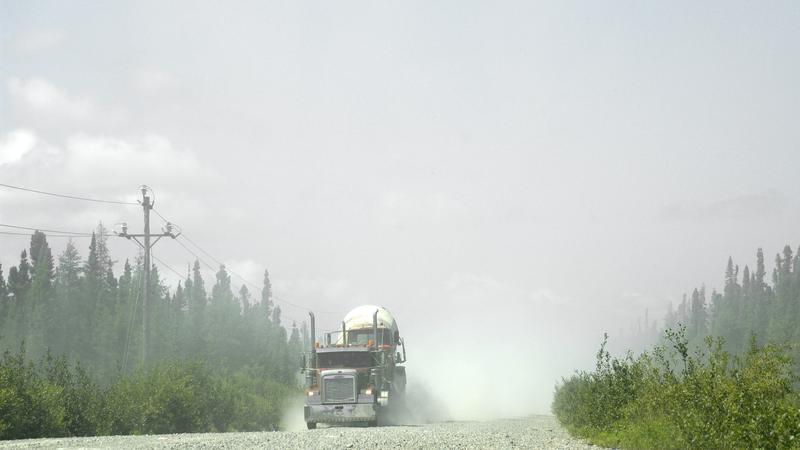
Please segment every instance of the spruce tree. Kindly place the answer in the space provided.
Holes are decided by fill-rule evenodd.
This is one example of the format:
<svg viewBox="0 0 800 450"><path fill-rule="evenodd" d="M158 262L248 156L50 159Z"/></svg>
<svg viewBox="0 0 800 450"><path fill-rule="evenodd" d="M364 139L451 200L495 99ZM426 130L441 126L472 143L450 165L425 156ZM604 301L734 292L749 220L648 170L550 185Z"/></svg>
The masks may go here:
<svg viewBox="0 0 800 450"><path fill-rule="evenodd" d="M764 256L762 248L758 248L757 253L757 259L755 275L756 290L763 291L765 287L765 279L766 273L764 261Z"/></svg>
<svg viewBox="0 0 800 450"><path fill-rule="evenodd" d="M1 349L5 333L4 331L7 327L6 326L6 322L8 318L8 295L6 283L3 275L2 264L0 264L0 347Z"/></svg>
<svg viewBox="0 0 800 450"><path fill-rule="evenodd" d="M273 305L272 296L272 287L270 279L268 270L265 269L263 281L263 286L261 294L261 306L263 313L267 319L271 318Z"/></svg>

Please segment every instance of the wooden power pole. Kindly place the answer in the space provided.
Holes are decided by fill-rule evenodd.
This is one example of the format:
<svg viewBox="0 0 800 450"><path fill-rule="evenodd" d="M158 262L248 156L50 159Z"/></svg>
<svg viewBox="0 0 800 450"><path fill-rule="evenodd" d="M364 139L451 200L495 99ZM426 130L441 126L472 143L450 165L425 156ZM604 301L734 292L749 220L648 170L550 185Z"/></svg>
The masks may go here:
<svg viewBox="0 0 800 450"><path fill-rule="evenodd" d="M143 248L144 252L144 266L143 270L144 280L142 311L143 339L142 350L142 359L143 365L147 363L149 345L150 341L149 293L151 264L151 248L163 237L169 237L175 239L180 233L173 233L173 227L171 223L167 222L163 233L157 234L151 234L150 229L150 212L153 208L155 198L151 198L152 190L147 186L142 185L141 188L142 199L140 202L143 208L144 218L144 233L140 234L131 234L127 232L127 225L123 223L121 232L117 233L118 236L133 240ZM154 241L150 241L152 237L156 237ZM142 238L143 242L138 239Z"/></svg>

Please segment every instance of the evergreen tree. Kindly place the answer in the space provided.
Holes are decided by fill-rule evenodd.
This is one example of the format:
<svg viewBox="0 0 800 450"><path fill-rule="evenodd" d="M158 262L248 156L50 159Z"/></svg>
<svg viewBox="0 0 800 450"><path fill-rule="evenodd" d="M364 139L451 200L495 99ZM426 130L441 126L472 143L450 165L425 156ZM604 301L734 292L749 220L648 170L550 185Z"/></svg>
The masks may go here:
<svg viewBox="0 0 800 450"><path fill-rule="evenodd" d="M55 277L54 270L54 262L51 249L47 242L45 234L39 231L35 231L31 238L30 251L31 262L32 262L33 277L44 290L49 290Z"/></svg>
<svg viewBox="0 0 800 450"><path fill-rule="evenodd" d="M8 293L6 284L5 279L3 275L2 264L0 264L0 343L4 342L3 341L4 330L7 328L5 325L8 318L8 312L9 308L8 301Z"/></svg>
<svg viewBox="0 0 800 450"><path fill-rule="evenodd" d="M293 355L300 355L302 352L302 345L303 341L301 339L300 333L296 322L293 321L290 336L288 341L288 345L290 357ZM291 365L291 358L288 364Z"/></svg>
<svg viewBox="0 0 800 450"><path fill-rule="evenodd" d="M196 259L192 270L192 274L190 296L190 308L196 310L202 311L205 307L208 301L201 272L200 262ZM188 287L188 280L187 285Z"/></svg>
<svg viewBox="0 0 800 450"><path fill-rule="evenodd" d="M669 301L667 313L665 317L664 324L665 329L673 329L677 327L676 313L673 306L673 302Z"/></svg>
<svg viewBox="0 0 800 450"><path fill-rule="evenodd" d="M271 318L273 305L272 298L272 287L270 279L268 270L265 269L263 282L263 286L261 294L261 306L264 314L269 320L270 316Z"/></svg>
<svg viewBox="0 0 800 450"><path fill-rule="evenodd" d="M174 295L173 295L171 303L173 308L178 311L185 311L187 303L181 281L179 281Z"/></svg>
<svg viewBox="0 0 800 450"><path fill-rule="evenodd" d="M216 274L216 282L212 289L211 299L208 310L209 333L217 338L209 342L209 353L211 358L219 362L226 363L241 357L239 350L240 344L236 331L240 321L240 308L233 295L230 278L223 264Z"/></svg>
<svg viewBox="0 0 800 450"><path fill-rule="evenodd" d="M8 284L7 288L9 292L8 303L8 320L5 328L11 341L25 341L28 337L29 329L28 329L31 319L31 306L28 300L28 295L31 284L31 269L28 259L27 250L22 250L20 257L20 263L9 270Z"/></svg>
<svg viewBox="0 0 800 450"><path fill-rule="evenodd" d="M696 339L705 336L707 333L707 316L705 296L705 289L704 287L699 290L694 288L691 299L691 315L687 333L690 339Z"/></svg>
<svg viewBox="0 0 800 450"><path fill-rule="evenodd" d="M206 355L208 350L208 326L206 316L206 308L208 301L203 279L201 273L199 260L195 260L192 270L192 275L190 279L187 278L188 304L190 317L191 330L187 333L189 337L186 348L190 354L197 355Z"/></svg>
<svg viewBox="0 0 800 450"><path fill-rule="evenodd" d="M251 302L249 290L245 284L242 284L239 291L239 301L244 315L245 314L250 311L249 310L251 306Z"/></svg>
<svg viewBox="0 0 800 450"><path fill-rule="evenodd" d="M54 308L60 320L55 323L54 340L51 344L51 350L56 354L75 353L79 347L88 346L87 337L83 330L86 325L85 312L82 307L83 305L81 287L81 258L71 238L67 243L65 250L58 256L58 265L56 271L56 298Z"/></svg>
<svg viewBox="0 0 800 450"><path fill-rule="evenodd" d="M750 293L752 289L751 282L750 272L748 267L746 264L743 272L742 283L742 288L745 293Z"/></svg>
<svg viewBox="0 0 800 450"><path fill-rule="evenodd" d="M53 339L52 333L54 317L51 308L51 303L53 295L54 267L52 253L44 233L37 231L31 237L30 251L32 276L27 304L25 306L25 316L31 321L26 326L26 334L24 338L28 346L28 351L34 356L43 355L48 345Z"/></svg>
<svg viewBox="0 0 800 450"><path fill-rule="evenodd" d="M764 257L762 248L758 248L757 253L757 260L755 276L755 287L757 291L763 291L765 287L765 280L766 272L764 262Z"/></svg>
<svg viewBox="0 0 800 450"><path fill-rule="evenodd" d="M31 270L28 258L27 251L23 250L21 253L19 266L12 268L9 273L8 289L14 298L14 303L20 304L24 303L31 281Z"/></svg>

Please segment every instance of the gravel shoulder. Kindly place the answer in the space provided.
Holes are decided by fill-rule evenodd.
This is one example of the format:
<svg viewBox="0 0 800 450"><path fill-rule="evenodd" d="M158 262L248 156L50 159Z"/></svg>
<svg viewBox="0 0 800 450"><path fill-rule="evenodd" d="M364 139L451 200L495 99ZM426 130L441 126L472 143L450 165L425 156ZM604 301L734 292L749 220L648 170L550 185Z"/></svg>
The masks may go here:
<svg viewBox="0 0 800 450"><path fill-rule="evenodd" d="M553 416L534 416L525 418L475 422L446 422L418 425L393 426L374 428L341 427L321 428L309 431L183 434L164 435L42 439L0 442L0 448L32 449L81 448L114 448L137 449L162 448L221 448L228 449L251 448L283 448L287 449L310 448L320 449L409 448L434 449L455 448L519 448L542 449L595 449L599 448L573 438L564 430Z"/></svg>

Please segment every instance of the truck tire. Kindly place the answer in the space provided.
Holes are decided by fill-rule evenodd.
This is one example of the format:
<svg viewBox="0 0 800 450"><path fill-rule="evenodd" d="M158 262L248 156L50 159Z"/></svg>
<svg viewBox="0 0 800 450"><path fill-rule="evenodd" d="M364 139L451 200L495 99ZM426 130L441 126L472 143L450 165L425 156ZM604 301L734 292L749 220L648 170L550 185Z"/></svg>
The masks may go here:
<svg viewBox="0 0 800 450"><path fill-rule="evenodd" d="M315 422L307 422L307 426L308 430L312 430L317 428L317 423Z"/></svg>

